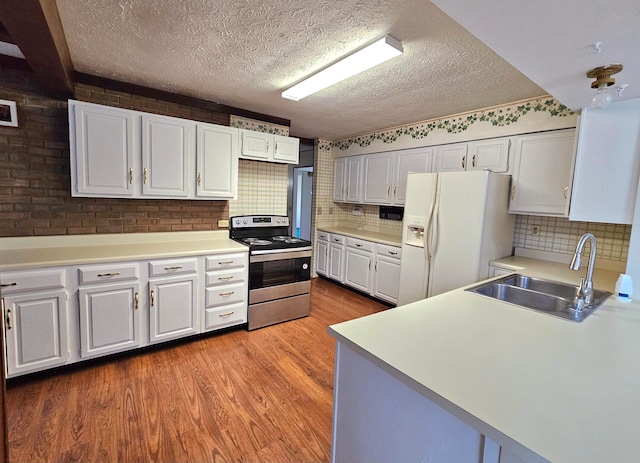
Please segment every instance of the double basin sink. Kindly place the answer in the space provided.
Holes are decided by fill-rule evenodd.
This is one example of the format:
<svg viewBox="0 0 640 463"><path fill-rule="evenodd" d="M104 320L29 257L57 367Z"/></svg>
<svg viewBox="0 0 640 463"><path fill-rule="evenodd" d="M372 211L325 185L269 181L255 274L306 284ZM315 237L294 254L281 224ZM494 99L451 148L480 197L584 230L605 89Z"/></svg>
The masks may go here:
<svg viewBox="0 0 640 463"><path fill-rule="evenodd" d="M580 322L594 312L598 306L602 304L611 293L594 289L591 301L580 310L575 309L575 301L579 287L563 283L535 278L519 274L513 274L467 289L468 291L509 303L573 321Z"/></svg>

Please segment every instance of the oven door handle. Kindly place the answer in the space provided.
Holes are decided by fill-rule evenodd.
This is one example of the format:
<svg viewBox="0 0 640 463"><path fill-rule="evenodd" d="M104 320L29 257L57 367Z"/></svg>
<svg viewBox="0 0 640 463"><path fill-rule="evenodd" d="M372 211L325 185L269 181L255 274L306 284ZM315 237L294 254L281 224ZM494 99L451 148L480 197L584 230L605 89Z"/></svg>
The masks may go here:
<svg viewBox="0 0 640 463"><path fill-rule="evenodd" d="M307 250L284 251L261 254L251 253L250 258L250 263L254 263L271 261L280 260L293 259L298 258L311 257L312 253L311 249Z"/></svg>

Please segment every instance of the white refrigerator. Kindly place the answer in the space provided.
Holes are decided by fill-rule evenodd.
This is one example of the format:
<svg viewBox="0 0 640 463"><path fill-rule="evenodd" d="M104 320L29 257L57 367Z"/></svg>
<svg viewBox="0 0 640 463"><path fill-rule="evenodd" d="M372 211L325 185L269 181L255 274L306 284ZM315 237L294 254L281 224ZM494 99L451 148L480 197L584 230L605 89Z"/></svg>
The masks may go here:
<svg viewBox="0 0 640 463"><path fill-rule="evenodd" d="M486 171L471 172L419 173L408 173L403 228L400 279L398 305L404 305L488 278L489 261L511 255L515 221L515 216L508 214L508 198L510 187L510 176Z"/></svg>

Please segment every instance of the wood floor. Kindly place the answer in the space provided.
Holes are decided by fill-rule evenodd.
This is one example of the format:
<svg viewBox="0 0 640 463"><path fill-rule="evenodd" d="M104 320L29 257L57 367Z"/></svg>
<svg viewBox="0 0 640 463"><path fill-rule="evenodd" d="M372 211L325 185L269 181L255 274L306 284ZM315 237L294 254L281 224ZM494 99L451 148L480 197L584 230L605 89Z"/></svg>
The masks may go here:
<svg viewBox="0 0 640 463"><path fill-rule="evenodd" d="M311 316L254 331L238 330L108 361L45 377L9 385L7 392L7 418L10 462L324 462L330 459L334 355L334 340L325 332L328 325L385 310L384 306L324 280L314 279L312 283Z"/></svg>

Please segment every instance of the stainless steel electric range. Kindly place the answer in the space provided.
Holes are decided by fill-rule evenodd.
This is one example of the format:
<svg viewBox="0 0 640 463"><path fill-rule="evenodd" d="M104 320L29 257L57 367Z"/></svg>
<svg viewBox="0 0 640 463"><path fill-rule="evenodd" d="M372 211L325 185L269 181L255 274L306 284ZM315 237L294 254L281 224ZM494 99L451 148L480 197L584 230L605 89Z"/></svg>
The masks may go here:
<svg viewBox="0 0 640 463"><path fill-rule="evenodd" d="M309 241L289 236L289 219L285 216L264 216L253 215L230 217L230 238L249 246L249 288L248 329L251 330L309 315L310 307L310 285L312 245Z"/></svg>

